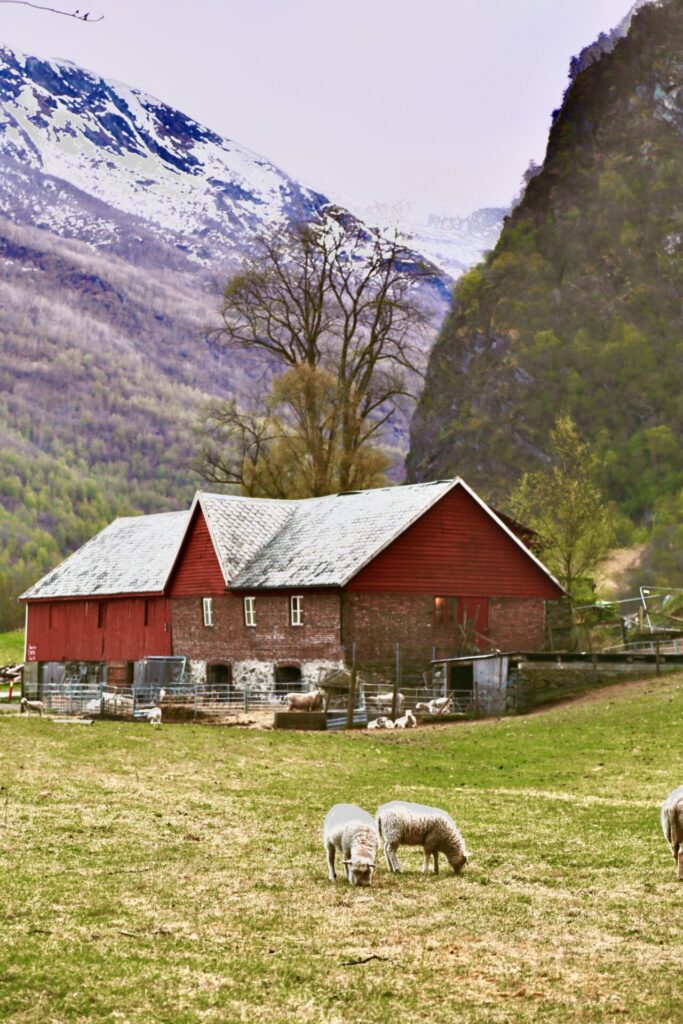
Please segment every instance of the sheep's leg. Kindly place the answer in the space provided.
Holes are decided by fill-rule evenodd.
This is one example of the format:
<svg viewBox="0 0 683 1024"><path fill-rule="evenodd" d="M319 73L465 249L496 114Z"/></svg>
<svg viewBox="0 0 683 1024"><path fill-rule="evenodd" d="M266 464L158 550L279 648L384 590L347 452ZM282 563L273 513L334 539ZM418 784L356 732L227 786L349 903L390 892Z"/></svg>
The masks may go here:
<svg viewBox="0 0 683 1024"><path fill-rule="evenodd" d="M330 881L336 881L335 862L335 855L336 851L333 843L326 843L326 855L328 870L328 877Z"/></svg>
<svg viewBox="0 0 683 1024"><path fill-rule="evenodd" d="M683 850L679 850L677 860L677 876L678 880L683 880Z"/></svg>
<svg viewBox="0 0 683 1024"><path fill-rule="evenodd" d="M434 851L433 855L434 867L434 872L437 876L439 872L438 855L438 851Z"/></svg>
<svg viewBox="0 0 683 1024"><path fill-rule="evenodd" d="M385 855L389 869L393 873L400 873L401 870L396 853L396 849L388 840L384 845Z"/></svg>
<svg viewBox="0 0 683 1024"><path fill-rule="evenodd" d="M423 851L424 854L422 872L426 875L429 871L429 863L431 854L428 851L426 846Z"/></svg>

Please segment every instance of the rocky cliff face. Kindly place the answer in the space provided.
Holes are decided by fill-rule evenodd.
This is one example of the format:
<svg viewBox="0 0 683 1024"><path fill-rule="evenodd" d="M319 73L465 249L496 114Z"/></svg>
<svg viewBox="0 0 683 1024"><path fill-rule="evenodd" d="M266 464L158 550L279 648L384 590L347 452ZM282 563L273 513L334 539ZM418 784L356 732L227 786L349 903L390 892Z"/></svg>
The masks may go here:
<svg viewBox="0 0 683 1024"><path fill-rule="evenodd" d="M555 112L543 168L529 182L522 200L506 221L499 242L488 258L458 281L450 314L432 353L425 391L414 420L408 466L411 479L428 479L457 473L499 500L519 474L543 461L549 430L558 411L569 411L603 456L603 486L630 516L643 519L661 494L683 487L681 455L683 364L683 0L666 0L635 10L627 34L573 68L574 75L561 108Z"/></svg>

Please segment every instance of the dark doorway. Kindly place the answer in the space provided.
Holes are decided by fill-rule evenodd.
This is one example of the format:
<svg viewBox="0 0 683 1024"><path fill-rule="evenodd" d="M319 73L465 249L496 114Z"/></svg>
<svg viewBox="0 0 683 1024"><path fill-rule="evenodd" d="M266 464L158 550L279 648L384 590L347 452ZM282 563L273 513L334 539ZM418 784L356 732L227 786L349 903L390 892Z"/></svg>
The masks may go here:
<svg viewBox="0 0 683 1024"><path fill-rule="evenodd" d="M282 666L275 669L275 681L276 687L286 687L294 691L301 691L302 683L301 669L296 666Z"/></svg>
<svg viewBox="0 0 683 1024"><path fill-rule="evenodd" d="M215 691L216 694L227 695L232 688L232 676L231 665L221 663L217 664L209 665L207 671L207 683L209 691Z"/></svg>
<svg viewBox="0 0 683 1024"><path fill-rule="evenodd" d="M473 668L472 664L451 664L449 672L450 690L468 691L472 692L474 687L473 678Z"/></svg>

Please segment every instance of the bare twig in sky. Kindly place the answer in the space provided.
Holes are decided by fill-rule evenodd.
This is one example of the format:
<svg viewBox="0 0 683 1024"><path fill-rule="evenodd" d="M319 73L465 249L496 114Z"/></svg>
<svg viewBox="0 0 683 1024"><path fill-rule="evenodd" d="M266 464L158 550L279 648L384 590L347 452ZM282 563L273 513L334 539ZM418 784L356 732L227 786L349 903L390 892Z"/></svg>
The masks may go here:
<svg viewBox="0 0 683 1024"><path fill-rule="evenodd" d="M72 12L44 5L31 2L31 0L0 0L0 4L11 4L28 7L36 10L45 11L68 17L85 22L91 23L95 23L104 19L104 14L97 17L92 17L90 12L82 12L78 9Z"/></svg>

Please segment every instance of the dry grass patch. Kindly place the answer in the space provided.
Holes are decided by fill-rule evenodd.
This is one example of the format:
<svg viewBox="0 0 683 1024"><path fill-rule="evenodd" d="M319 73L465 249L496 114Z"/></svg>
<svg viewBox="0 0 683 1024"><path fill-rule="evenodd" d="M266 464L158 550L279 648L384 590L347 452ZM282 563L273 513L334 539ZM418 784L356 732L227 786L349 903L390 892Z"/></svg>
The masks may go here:
<svg viewBox="0 0 683 1024"><path fill-rule="evenodd" d="M679 966L682 929L672 908L682 894L658 824L658 803L683 776L677 745L683 716L683 679L678 675L537 716L378 737L365 734L291 734L167 724L155 731L138 724L101 723L84 730L11 716L0 718L0 849L5 867L0 882L0 1020L12 1022L113 1021L136 1022L368 1022L523 1022L674 1021L683 992ZM463 875L421 876L419 851L401 850L402 876L392 876L382 867L370 891L327 882L320 832L325 811L337 800L354 800L369 808L398 796L442 806L452 812L475 856Z"/></svg>

